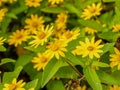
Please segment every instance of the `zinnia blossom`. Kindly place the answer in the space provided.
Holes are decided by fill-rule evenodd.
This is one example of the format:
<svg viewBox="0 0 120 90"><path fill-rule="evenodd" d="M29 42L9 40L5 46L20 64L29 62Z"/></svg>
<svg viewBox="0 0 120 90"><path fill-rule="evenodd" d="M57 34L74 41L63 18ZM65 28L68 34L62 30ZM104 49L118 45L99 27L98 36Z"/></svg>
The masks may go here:
<svg viewBox="0 0 120 90"><path fill-rule="evenodd" d="M40 2L43 0L25 0L26 5L30 7L39 7L40 6Z"/></svg>
<svg viewBox="0 0 120 90"><path fill-rule="evenodd" d="M32 60L32 63L35 64L34 67L36 69L39 71L39 70L44 69L47 64L51 59L51 57L46 53L39 53L38 53L36 58L35 56Z"/></svg>
<svg viewBox="0 0 120 90"><path fill-rule="evenodd" d="M30 38L28 31L26 31L23 29L19 30L16 30L16 32L13 32L11 36L10 34L8 41L9 45L14 45L16 47L19 45L21 45L23 41L28 41L26 40Z"/></svg>
<svg viewBox="0 0 120 90"><path fill-rule="evenodd" d="M94 2L92 5L88 5L84 10L83 8L82 16L80 16L86 20L89 19L94 16L97 16L101 14L102 6L101 8L101 3L95 4Z"/></svg>
<svg viewBox="0 0 120 90"><path fill-rule="evenodd" d="M23 87L25 84L26 83L22 81L24 80L19 80L18 83L16 78L14 78L12 82L12 83L7 84L9 83L5 84L4 83L4 87L3 90L25 90Z"/></svg>
<svg viewBox="0 0 120 90"><path fill-rule="evenodd" d="M47 48L46 53L52 57L56 56L55 57L58 59L61 57L59 56L65 57L64 51L65 52L67 52L67 49L65 48L67 45L68 44L63 41L59 40L55 40L54 42L49 42L49 44L45 47Z"/></svg>
<svg viewBox="0 0 120 90"><path fill-rule="evenodd" d="M114 48L115 54L110 54L110 58L111 56L110 61L110 67L118 66L117 67L119 71L120 69L120 51L116 48Z"/></svg>
<svg viewBox="0 0 120 90"><path fill-rule="evenodd" d="M80 41L80 43L79 41L80 45L76 47L76 49L72 51L73 54L82 55L82 57L84 57L89 56L91 60L92 58L93 60L93 56L97 57L95 58L100 58L99 52L100 53L102 53L104 51L99 49L103 47L103 45L99 45L102 41L103 40L99 40L95 42L95 38L93 37L91 41L87 38L85 38L85 42Z"/></svg>

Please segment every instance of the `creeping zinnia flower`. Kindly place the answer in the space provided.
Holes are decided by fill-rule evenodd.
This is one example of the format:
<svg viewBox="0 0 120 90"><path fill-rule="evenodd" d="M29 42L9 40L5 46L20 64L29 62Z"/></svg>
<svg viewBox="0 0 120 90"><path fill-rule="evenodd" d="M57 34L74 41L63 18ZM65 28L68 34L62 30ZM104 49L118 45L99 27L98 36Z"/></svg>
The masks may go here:
<svg viewBox="0 0 120 90"><path fill-rule="evenodd" d="M26 5L30 7L36 7L40 6L40 2L43 0L25 0Z"/></svg>
<svg viewBox="0 0 120 90"><path fill-rule="evenodd" d="M18 1L16 0L8 0L8 2L12 4L12 3Z"/></svg>
<svg viewBox="0 0 120 90"><path fill-rule="evenodd" d="M86 86L85 85L83 86L79 86L74 90L86 90Z"/></svg>
<svg viewBox="0 0 120 90"><path fill-rule="evenodd" d="M0 45L4 45L3 44L5 40L5 39L2 38L4 37L0 37Z"/></svg>
<svg viewBox="0 0 120 90"><path fill-rule="evenodd" d="M48 0L49 3L51 3L51 5L59 4L63 2L65 0Z"/></svg>
<svg viewBox="0 0 120 90"><path fill-rule="evenodd" d="M8 1L6 0L0 0L0 6L4 5L2 4Z"/></svg>
<svg viewBox="0 0 120 90"><path fill-rule="evenodd" d="M0 9L0 22L2 22L3 18L4 18L7 11L7 8L4 8Z"/></svg>
<svg viewBox="0 0 120 90"><path fill-rule="evenodd" d="M30 38L30 37L28 32L23 29L19 30L16 30L16 32L13 32L12 36L11 34L8 40L9 44L10 45L14 45L16 47L21 44L22 44L23 41L28 41L26 40Z"/></svg>
<svg viewBox="0 0 120 90"><path fill-rule="evenodd" d="M36 47L34 48L36 48L40 45L42 45L46 42L48 41L48 37L52 34L53 26L49 27L49 25L45 27L44 26L40 27L42 28L35 32L35 34L31 37L35 40L32 40L29 44Z"/></svg>
<svg viewBox="0 0 120 90"><path fill-rule="evenodd" d="M26 30L27 28L29 32L33 34L34 32L40 28L42 27L40 26L43 26L44 21L42 16L39 17L36 13L35 15L31 15L31 18L26 19L25 22L27 25L25 26Z"/></svg>
<svg viewBox="0 0 120 90"><path fill-rule="evenodd" d="M68 30L62 34L63 35L58 38L65 40L63 41L69 42L73 40L77 39L77 38L80 34L80 29L78 27L77 29L73 31L74 30L69 31L71 30Z"/></svg>
<svg viewBox="0 0 120 90"><path fill-rule="evenodd" d="M61 13L57 15L57 18L55 22L56 28L57 29L63 29L64 28L65 29L66 28L66 24L68 16L67 13Z"/></svg>
<svg viewBox="0 0 120 90"><path fill-rule="evenodd" d="M109 90L120 90L120 86L114 85L112 86L110 86Z"/></svg>
<svg viewBox="0 0 120 90"><path fill-rule="evenodd" d="M38 53L37 57L35 57L32 59L32 63L36 64L34 65L34 69L35 67L39 72L39 70L44 69L47 64L51 59L51 57L46 53Z"/></svg>
<svg viewBox="0 0 120 90"><path fill-rule="evenodd" d="M92 34L97 33L97 30L87 27L85 27L85 32L89 33L87 34Z"/></svg>
<svg viewBox="0 0 120 90"><path fill-rule="evenodd" d="M85 38L85 42L80 41L79 44L80 42L80 46L77 46L75 50L71 52L74 54L81 55L83 56L81 57L84 57L89 56L91 60L92 58L93 60L93 56L94 56L98 58L100 58L100 55L97 53L100 53L104 51L99 49L103 47L103 45L98 45L100 44L102 40L99 40L95 42L95 38L93 37L91 41L87 38Z"/></svg>
<svg viewBox="0 0 120 90"><path fill-rule="evenodd" d="M3 90L25 90L23 87L25 84L26 83L22 81L24 80L21 80L17 82L16 78L14 78L12 82L13 83L7 84L9 83L5 84L4 83L4 87Z"/></svg>
<svg viewBox="0 0 120 90"><path fill-rule="evenodd" d="M120 24L117 24L113 26L113 28L112 32L119 32L120 30Z"/></svg>
<svg viewBox="0 0 120 90"><path fill-rule="evenodd" d="M58 60L60 56L65 57L64 51L65 52L68 50L65 48L67 45L67 43L63 41L59 40L56 39L54 42L49 42L49 44L45 47L47 48L46 53L52 57L54 57L55 56Z"/></svg>
<svg viewBox="0 0 120 90"><path fill-rule="evenodd" d="M100 15L102 13L100 13L102 9L101 4L102 3L98 3L97 6L94 2L92 5L88 5L85 9L84 8L82 14L81 18L82 16L85 20L89 19L94 16Z"/></svg>
<svg viewBox="0 0 120 90"><path fill-rule="evenodd" d="M116 48L114 48L115 54L110 54L110 58L111 56L110 61L111 61L110 66L111 67L117 66L118 70L120 70L120 51Z"/></svg>

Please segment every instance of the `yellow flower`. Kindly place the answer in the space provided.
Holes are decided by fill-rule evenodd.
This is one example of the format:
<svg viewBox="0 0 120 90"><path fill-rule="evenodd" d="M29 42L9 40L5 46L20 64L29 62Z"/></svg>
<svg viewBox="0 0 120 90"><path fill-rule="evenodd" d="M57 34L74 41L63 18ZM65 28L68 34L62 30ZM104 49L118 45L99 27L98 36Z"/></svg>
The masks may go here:
<svg viewBox="0 0 120 90"><path fill-rule="evenodd" d="M22 44L23 41L28 41L26 40L30 38L30 37L28 32L23 29L19 30L16 30L16 32L13 32L13 34L9 36L8 43L9 41L9 45L14 45L16 47L21 44Z"/></svg>
<svg viewBox="0 0 120 90"><path fill-rule="evenodd" d="M3 44L5 40L5 39L2 38L4 37L0 37L0 45L4 45Z"/></svg>
<svg viewBox="0 0 120 90"><path fill-rule="evenodd" d="M35 57L32 59L32 63L36 64L34 65L34 69L35 67L39 72L39 70L44 69L47 64L51 59L51 55L50 57L47 53L38 53L37 57Z"/></svg>
<svg viewBox="0 0 120 90"><path fill-rule="evenodd" d="M117 48L114 48L115 54L110 54L110 56L111 58L110 58L111 63L110 63L110 67L114 67L114 66L117 66L118 70L120 70L120 51ZM118 65L118 66L117 65Z"/></svg>
<svg viewBox="0 0 120 90"><path fill-rule="evenodd" d="M31 37L35 40L32 40L29 44L35 47L36 48L40 45L42 45L46 42L48 41L48 37L52 34L53 26L49 27L49 25L45 27L43 25L40 30L36 31L34 35Z"/></svg>
<svg viewBox="0 0 120 90"><path fill-rule="evenodd" d="M29 90L36 90L34 88L30 88Z"/></svg>
<svg viewBox="0 0 120 90"><path fill-rule="evenodd" d="M51 3L51 5L59 4L63 2L65 0L48 0L49 3Z"/></svg>
<svg viewBox="0 0 120 90"><path fill-rule="evenodd" d="M109 90L120 90L120 87L116 85L112 85L114 86L110 86Z"/></svg>
<svg viewBox="0 0 120 90"><path fill-rule="evenodd" d="M43 0L25 0L26 5L30 7L39 7L40 6L40 2Z"/></svg>
<svg viewBox="0 0 120 90"><path fill-rule="evenodd" d="M112 32L119 32L120 30L120 24L117 24L113 26L113 28Z"/></svg>
<svg viewBox="0 0 120 90"><path fill-rule="evenodd" d="M65 29L66 28L66 24L68 16L67 13L61 13L57 15L57 18L55 22L56 28L56 29L60 30L58 29Z"/></svg>
<svg viewBox="0 0 120 90"><path fill-rule="evenodd" d="M97 6L94 2L92 5L88 5L84 10L83 8L82 16L80 16L86 20L89 19L94 16L100 15L102 13L100 13L102 9L101 4L102 3L98 3Z"/></svg>
<svg viewBox="0 0 120 90"><path fill-rule="evenodd" d="M0 22L2 22L3 18L4 18L7 11L7 8L4 8L0 9Z"/></svg>
<svg viewBox="0 0 120 90"><path fill-rule="evenodd" d="M72 51L73 54L82 55L82 57L84 57L89 56L91 60L92 58L93 60L93 56L98 57L96 58L100 58L100 55L97 53L100 53L104 51L99 49L103 47L103 45L98 45L100 44L102 40L99 40L95 42L95 38L93 37L91 41L87 38L85 38L85 42L80 41L80 43L79 41L80 45L76 47L76 49Z"/></svg>
<svg viewBox="0 0 120 90"><path fill-rule="evenodd" d="M85 27L85 32L89 33L87 34L92 34L97 33L97 30L87 27Z"/></svg>
<svg viewBox="0 0 120 90"><path fill-rule="evenodd" d="M78 39L76 38L80 35L79 31L80 33L80 29L78 27L77 29L73 31L74 30L69 31L71 30L68 30L62 34L63 35L58 38L65 40L63 41L69 42L73 40Z"/></svg>
<svg viewBox="0 0 120 90"><path fill-rule="evenodd" d="M42 16L40 17L39 18L37 14L33 15L31 15L31 18L26 19L25 22L27 25L24 27L29 30L30 34L31 32L32 34L42 26L43 26L44 21Z"/></svg>
<svg viewBox="0 0 120 90"><path fill-rule="evenodd" d="M11 3L12 5L12 3L18 1L16 0L8 0L10 4Z"/></svg>
<svg viewBox="0 0 120 90"><path fill-rule="evenodd" d="M0 0L0 6L4 5L2 4L8 1L6 0Z"/></svg>
<svg viewBox="0 0 120 90"><path fill-rule="evenodd" d="M22 81L24 80L21 80L17 82L16 78L14 78L11 84L4 84L4 86L3 90L25 90L23 87L25 84L26 83Z"/></svg>
<svg viewBox="0 0 120 90"><path fill-rule="evenodd" d="M83 86L79 86L74 90L86 90L86 86L85 85Z"/></svg>
<svg viewBox="0 0 120 90"><path fill-rule="evenodd" d="M49 42L49 44L45 47L49 50L46 50L46 53L52 57L54 57L55 56L58 60L60 56L65 57L65 54L62 52L66 52L68 50L65 48L67 45L68 44L63 41L59 40L55 40L54 42Z"/></svg>

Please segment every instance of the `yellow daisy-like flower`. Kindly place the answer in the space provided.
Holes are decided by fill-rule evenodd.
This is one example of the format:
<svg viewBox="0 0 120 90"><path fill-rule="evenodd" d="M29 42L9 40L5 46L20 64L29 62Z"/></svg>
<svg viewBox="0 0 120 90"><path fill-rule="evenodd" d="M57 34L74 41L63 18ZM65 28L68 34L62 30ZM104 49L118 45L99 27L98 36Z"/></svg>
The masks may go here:
<svg viewBox="0 0 120 90"><path fill-rule="evenodd" d="M4 84L4 86L3 90L25 90L23 87L25 84L26 83L22 81L24 80L21 80L17 82L16 78L14 78L11 84Z"/></svg>
<svg viewBox="0 0 120 90"><path fill-rule="evenodd" d="M23 41L28 41L26 40L30 38L30 37L28 32L23 29L19 30L16 30L16 32L13 32L13 34L9 36L9 37L8 41L9 45L14 45L16 47L21 44L22 44Z"/></svg>
<svg viewBox="0 0 120 90"><path fill-rule="evenodd" d="M4 45L3 44L6 39L5 39L2 37L0 37L0 45Z"/></svg>
<svg viewBox="0 0 120 90"><path fill-rule="evenodd" d="M2 4L8 1L6 0L0 0L0 6L4 5Z"/></svg>
<svg viewBox="0 0 120 90"><path fill-rule="evenodd" d="M110 86L109 90L120 90L120 86L114 85L112 86Z"/></svg>
<svg viewBox="0 0 120 90"><path fill-rule="evenodd" d="M112 32L119 32L120 30L120 24L117 24L113 26L113 28Z"/></svg>
<svg viewBox="0 0 120 90"><path fill-rule="evenodd" d="M51 5L59 4L65 1L63 0L48 0L49 3L51 3Z"/></svg>
<svg viewBox="0 0 120 90"><path fill-rule="evenodd" d="M95 38L93 37L91 41L87 38L85 38L85 42L80 41L79 44L80 42L80 46L77 46L75 50L72 51L73 54L82 55L82 57L84 57L89 56L91 60L92 58L93 60L93 56L98 57L96 58L100 58L100 55L97 53L100 53L104 51L99 49L103 47L103 45L99 45L102 41L103 40L99 40L95 42Z"/></svg>
<svg viewBox="0 0 120 90"><path fill-rule="evenodd" d="M29 90L36 90L34 88L30 88Z"/></svg>
<svg viewBox="0 0 120 90"><path fill-rule="evenodd" d="M4 8L0 9L0 21L1 23L4 18L6 14L6 12L9 10L7 8Z"/></svg>
<svg viewBox="0 0 120 90"><path fill-rule="evenodd" d="M45 27L43 25L40 30L36 31L34 35L31 37L35 40L32 40L29 44L35 47L36 48L40 45L42 45L46 42L48 41L48 37L51 36L53 28L53 26L50 27L49 25Z"/></svg>
<svg viewBox="0 0 120 90"><path fill-rule="evenodd" d="M40 2L43 0L25 0L26 5L30 7L39 7L40 6Z"/></svg>
<svg viewBox="0 0 120 90"><path fill-rule="evenodd" d="M55 57L58 59L61 57L59 56L65 57L65 54L62 52L66 52L68 50L65 48L67 45L68 44L63 41L59 40L55 40L54 42L49 42L49 44L45 47L49 50L46 50L46 53L52 57L56 56Z"/></svg>
<svg viewBox="0 0 120 90"><path fill-rule="evenodd" d="M63 35L58 38L65 40L63 41L69 42L73 40L77 39L77 38L80 34L80 29L78 27L77 29L73 31L74 30L69 31L71 30L68 30L62 34Z"/></svg>
<svg viewBox="0 0 120 90"><path fill-rule="evenodd" d="M87 27L85 27L85 32L87 32L89 34L93 34L97 33L97 30Z"/></svg>
<svg viewBox="0 0 120 90"><path fill-rule="evenodd" d="M83 86L79 86L74 90L86 90L86 86L85 85Z"/></svg>
<svg viewBox="0 0 120 90"><path fill-rule="evenodd" d="M35 15L31 15L31 18L26 19L25 22L27 25L24 27L29 30L29 32L33 34L34 32L40 28L42 27L40 26L43 26L44 21L42 16L38 17L38 15L36 13Z"/></svg>
<svg viewBox="0 0 120 90"><path fill-rule="evenodd" d="M111 67L117 66L118 70L120 70L120 51L116 48L114 48L115 54L110 54L110 58L111 56L110 61L111 61L110 66Z"/></svg>
<svg viewBox="0 0 120 90"><path fill-rule="evenodd" d="M35 57L32 59L32 63L36 64L34 65L34 69L35 67L39 72L39 70L44 69L47 64L51 59L51 55L50 57L47 53L38 53L37 57Z"/></svg>
<svg viewBox="0 0 120 90"><path fill-rule="evenodd" d="M67 13L61 13L57 15L57 18L55 22L56 28L56 29L60 30L58 29L63 29L64 28L65 30L66 26L67 25L65 25L67 21L68 16Z"/></svg>
<svg viewBox="0 0 120 90"><path fill-rule="evenodd" d="M8 2L12 4L12 3L18 1L16 0L8 0Z"/></svg>
<svg viewBox="0 0 120 90"><path fill-rule="evenodd" d="M101 3L96 4L94 2L92 5L88 5L84 10L83 8L82 16L80 16L86 20L91 18L91 17L100 15L102 13L100 13L102 9L101 4Z"/></svg>

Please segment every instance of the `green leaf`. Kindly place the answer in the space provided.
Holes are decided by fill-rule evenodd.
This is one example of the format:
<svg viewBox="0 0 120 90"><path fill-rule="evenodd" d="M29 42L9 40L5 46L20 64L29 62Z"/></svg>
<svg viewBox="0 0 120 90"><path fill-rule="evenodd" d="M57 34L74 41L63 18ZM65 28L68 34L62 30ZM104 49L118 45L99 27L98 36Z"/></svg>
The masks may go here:
<svg viewBox="0 0 120 90"><path fill-rule="evenodd" d="M4 58L3 60L2 58L0 65L1 65L11 62L15 63L16 61L14 59L8 58Z"/></svg>
<svg viewBox="0 0 120 90"><path fill-rule="evenodd" d="M63 81L58 80L60 81L56 80L55 80L50 82L49 82L47 86L47 90L65 90L64 86L62 82Z"/></svg>
<svg viewBox="0 0 120 90"><path fill-rule="evenodd" d="M95 61L91 64L94 66L105 67L109 67L109 64L97 61Z"/></svg>
<svg viewBox="0 0 120 90"><path fill-rule="evenodd" d="M91 67L86 67L88 68L83 68L83 72L88 82L92 88L94 90L102 90L102 86L99 79L98 75L97 75L95 70L90 68Z"/></svg>
<svg viewBox="0 0 120 90"><path fill-rule="evenodd" d="M0 51L4 52L5 50L6 52L6 48L4 46L0 45Z"/></svg>
<svg viewBox="0 0 120 90"><path fill-rule="evenodd" d="M99 71L98 69L97 74L99 77L102 83L103 83L111 85L116 85L117 83L117 79L116 79L111 75L100 70ZM115 75L115 77L116 77L116 76Z"/></svg>
<svg viewBox="0 0 120 90"><path fill-rule="evenodd" d="M26 85L24 86L26 90L29 90L31 88L36 88L37 87L38 79L34 79L36 80L31 80L33 81L26 83L28 84L24 84Z"/></svg>
<svg viewBox="0 0 120 90"><path fill-rule="evenodd" d="M114 73L113 71L111 75L115 78L116 82L117 80L117 85L120 85L120 71L115 71Z"/></svg>
<svg viewBox="0 0 120 90"><path fill-rule="evenodd" d="M17 19L17 16L13 13L7 13L7 16L10 18Z"/></svg>
<svg viewBox="0 0 120 90"><path fill-rule="evenodd" d="M106 40L111 41L117 41L115 40L119 37L117 36L120 36L120 34L118 33L114 33L111 31L107 31L109 32L106 32L98 34L99 37Z"/></svg>
<svg viewBox="0 0 120 90"><path fill-rule="evenodd" d="M41 88L41 84L40 84L42 80L42 72L38 72L33 78L34 79L38 79L38 84L37 82L36 90L39 90Z"/></svg>
<svg viewBox="0 0 120 90"><path fill-rule="evenodd" d="M108 43L104 44L104 47L102 48L104 52L101 54L103 54L113 49L114 43Z"/></svg>
<svg viewBox="0 0 120 90"><path fill-rule="evenodd" d="M5 72L3 75L3 83L10 83L13 79L18 77L23 67L20 66L18 67L12 72Z"/></svg>
<svg viewBox="0 0 120 90"><path fill-rule="evenodd" d="M79 17L81 17L81 11L72 4L68 3L65 3L65 8L66 8L70 11L68 12L74 13Z"/></svg>
<svg viewBox="0 0 120 90"><path fill-rule="evenodd" d="M7 29L7 28L9 25L11 21L11 18L7 17L4 19L2 20L4 21L2 21L0 26L2 30L2 33L6 33Z"/></svg>
<svg viewBox="0 0 120 90"><path fill-rule="evenodd" d="M61 67L56 73L54 76L54 77L65 78L69 78L67 79L72 78L77 78L78 75L76 73L71 67L67 66L63 67Z"/></svg>
<svg viewBox="0 0 120 90"><path fill-rule="evenodd" d="M103 31L104 29L101 24L97 23L96 21L88 20L79 19L78 21L81 25L89 27L99 31Z"/></svg>
<svg viewBox="0 0 120 90"><path fill-rule="evenodd" d="M55 74L62 65L63 63L63 61L61 60L52 59L47 65L44 70L43 73L41 85L43 88L48 82Z"/></svg>
<svg viewBox="0 0 120 90"><path fill-rule="evenodd" d="M28 55L23 55L19 56L18 60L16 61L15 68L19 67L20 66L24 66L30 62L34 56L34 54L26 54Z"/></svg>
<svg viewBox="0 0 120 90"><path fill-rule="evenodd" d="M84 64L81 59L83 58L79 58L79 59L71 53L69 52L68 51L65 55L67 59L67 61L73 64L74 65L82 65L80 66L84 67Z"/></svg>
<svg viewBox="0 0 120 90"><path fill-rule="evenodd" d="M42 46L38 46L37 48L31 47L33 46L29 46L23 47L26 49L33 52L42 52L46 50L46 46L44 45Z"/></svg>
<svg viewBox="0 0 120 90"><path fill-rule="evenodd" d="M48 13L62 13L68 11L64 8L60 7L45 7L47 8L42 8L41 11Z"/></svg>

